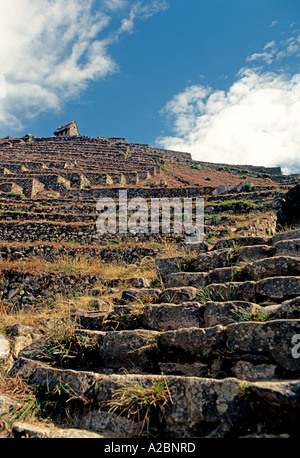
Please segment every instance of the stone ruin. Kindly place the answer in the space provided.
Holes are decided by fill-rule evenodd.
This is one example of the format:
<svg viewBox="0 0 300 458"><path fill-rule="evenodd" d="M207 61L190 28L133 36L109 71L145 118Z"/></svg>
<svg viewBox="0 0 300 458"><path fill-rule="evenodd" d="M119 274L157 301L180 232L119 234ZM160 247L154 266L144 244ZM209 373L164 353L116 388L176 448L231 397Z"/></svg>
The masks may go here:
<svg viewBox="0 0 300 458"><path fill-rule="evenodd" d="M70 319L78 325L76 335L85 342L94 342L67 364L52 365L43 352L47 336L34 327L18 325L8 326L5 335L0 335L0 358L7 364L9 376L17 375L36 388L42 399L61 388L58 402L60 416L67 410L74 421L74 429L55 429L16 421L12 428L13 437L76 437L133 438L146 433L159 438L180 438L297 437L300 417L300 237L299 220L291 221L294 209L299 208L297 176L284 177L278 169L271 169L265 186L223 188L214 193L216 186L148 189L143 184L148 178L159 176L161 167L179 161L186 164L193 164L190 155L156 149L118 139L80 137L40 138L31 136L21 139L6 139L0 146L0 188L1 192L0 251L3 262L39 258L56 262L60 255L81 256L109 262L117 258L126 265L141 265L146 258L153 258L160 281L153 284L141 277L108 279L96 274L34 272L3 267L0 293L3 306L27 309L53 300L56 294L77 294L87 290L96 307L92 310L79 305L70 311ZM158 233L156 237L139 236L131 246L112 245L113 236L97 238L95 231L95 205L98 195L114 196L124 186L133 195L174 197L201 196L205 197L205 240L194 247L188 255L164 256L160 243L171 240ZM137 417L112 406L120 390L140 386L145 390L157 383L164 388L165 403L147 417L144 410ZM113 302L102 301L102 293L108 289L116 289ZM269 170L254 168L248 174L249 180ZM5 403L13 407L15 402L0 396L0 413ZM243 167L234 166L235 173L243 172ZM224 166L216 164L209 170L216 170ZM286 228L285 221L297 226Z"/></svg>

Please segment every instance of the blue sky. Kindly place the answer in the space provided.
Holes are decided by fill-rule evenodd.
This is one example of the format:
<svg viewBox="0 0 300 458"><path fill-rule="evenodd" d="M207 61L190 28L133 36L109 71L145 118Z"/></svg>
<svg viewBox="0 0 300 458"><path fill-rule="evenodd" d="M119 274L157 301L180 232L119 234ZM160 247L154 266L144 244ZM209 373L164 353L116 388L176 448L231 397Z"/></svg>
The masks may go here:
<svg viewBox="0 0 300 458"><path fill-rule="evenodd" d="M1 0L0 35L0 74L5 77L5 98L0 96L0 136L20 136L30 133L40 136L50 136L59 125L76 119L81 134L90 136L125 137L130 141L190 152L195 159L216 162L270 165L282 165L286 172L300 172L300 70L299 66L300 44L300 0L79 0Z"/></svg>

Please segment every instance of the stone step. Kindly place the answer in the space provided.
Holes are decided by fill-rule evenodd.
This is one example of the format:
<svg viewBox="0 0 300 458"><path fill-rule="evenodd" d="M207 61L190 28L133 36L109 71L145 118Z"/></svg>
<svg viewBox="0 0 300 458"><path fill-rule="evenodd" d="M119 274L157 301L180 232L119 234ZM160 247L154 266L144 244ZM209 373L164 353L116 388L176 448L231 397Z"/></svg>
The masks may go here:
<svg viewBox="0 0 300 458"><path fill-rule="evenodd" d="M243 269L246 278L250 280L259 280L265 278L271 277L288 276L296 276L300 275L300 259L295 257L281 256L275 256L271 258L262 259L246 265Z"/></svg>
<svg viewBox="0 0 300 458"><path fill-rule="evenodd" d="M243 320L250 320L254 317L255 313L259 312L263 314L264 307L260 307L259 305L250 302L242 301L226 301L224 302L207 302L203 308L203 327L210 327L218 325L222 325L224 326Z"/></svg>
<svg viewBox="0 0 300 458"><path fill-rule="evenodd" d="M179 303L185 302L192 301L196 299L197 292L197 288L190 286L182 286L184 287L179 287L165 288L162 293L161 293L159 298L161 303L162 302L166 302L178 304Z"/></svg>
<svg viewBox="0 0 300 458"><path fill-rule="evenodd" d="M271 240L271 244L273 245L280 241L287 240L291 240L300 239L300 228L297 229L280 233L274 235Z"/></svg>
<svg viewBox="0 0 300 458"><path fill-rule="evenodd" d="M105 310L96 312L84 309L72 309L71 316L76 323L84 329L105 331L116 330L143 329L158 331L176 330L181 328L198 327L203 328L217 325L221 325L225 326L234 322L245 321L259 321L285 319L296 319L300 318L300 296L278 304L260 306L259 304L247 301L237 300L219 302L213 301L207 301L204 305L197 302L184 302L180 304L171 303L149 304L143 305L136 307L129 305L114 305L104 304Z"/></svg>
<svg viewBox="0 0 300 458"><path fill-rule="evenodd" d="M188 272L193 272L197 281L202 282L201 275L197 278L196 273L201 273L208 272L215 269L227 267L244 262L251 262L256 261L274 256L286 256L297 257L300 252L300 240L291 239L276 241L276 239L253 237L237 237L233 239L225 239L226 242L222 240L215 245L211 251L202 252L195 258L188 262L182 257L166 258L159 258L155 261L157 269L163 280L168 282L168 286L175 286L169 278L170 273L175 279L174 273L178 274L178 279L180 274L184 277L183 271ZM188 279L183 278L184 286L191 286ZM268 242L272 241L273 245L263 243L255 245L260 241ZM246 245L240 245L235 241L241 239ZM279 235L288 237L289 233Z"/></svg>
<svg viewBox="0 0 300 458"><path fill-rule="evenodd" d="M265 353L270 355L282 369L289 371L294 372L299 374L300 368L300 361L299 357L300 353L297 349L295 337L300 335L300 318L293 320L276 320L262 323L254 322L236 323L232 324L227 327L227 343L228 347L235 351L251 353Z"/></svg>
<svg viewBox="0 0 300 458"><path fill-rule="evenodd" d="M265 313L269 315L270 319L274 320L283 319L300 319L300 296L292 299L285 301L283 303L275 305L266 306L261 309Z"/></svg>
<svg viewBox="0 0 300 458"><path fill-rule="evenodd" d="M263 279L259 281L230 282L222 283L213 283L208 285L204 288L197 291L195 298L196 300L202 303L209 301L222 301L238 300L254 302L259 304L265 301L270 300L276 303L280 301L294 298L300 295L300 277L296 276L277 276Z"/></svg>
<svg viewBox="0 0 300 458"><path fill-rule="evenodd" d="M140 305L137 307L130 305L111 305L104 303L104 308L99 305L99 311L93 311L82 309L76 309L72 310L72 316L80 326L86 329L95 330L112 330L145 328L160 331L183 328L194 327L209 327L218 324L226 325L230 323L253 318L263 321L265 315L267 319L279 319L296 318L300 317L300 302L298 296L293 299L287 300L281 304L277 304L260 306L259 304L241 300L237 300L217 302L207 300L205 304L197 302L167 303ZM203 299L206 297L204 291Z"/></svg>
<svg viewBox="0 0 300 458"><path fill-rule="evenodd" d="M261 306L255 303L243 301L207 302L201 309L203 316L203 327L210 327L219 324L224 326L234 323L232 322L249 321L267 321L283 319L300 319L300 297L297 297L279 304L275 304L267 306Z"/></svg>
<svg viewBox="0 0 300 458"><path fill-rule="evenodd" d="M280 276L296 276L300 275L300 261L298 258L285 256L278 256L270 258L265 258L240 266L218 268L214 269L210 272L187 272L169 273L166 283L166 287L177 287L190 286L198 288L203 288L212 283L224 283L234 281L258 280L271 277Z"/></svg>
<svg viewBox="0 0 300 458"><path fill-rule="evenodd" d="M24 358L19 358L10 372L10 376L16 374L38 389L41 397L43 391L48 397L54 392L61 403L62 391L58 392L57 386L64 387L69 394L68 409L73 417L76 428L91 429L98 433L113 433L115 437L139 437L146 422L150 434L154 434L160 431L160 437L190 438L197 437L239 437L247 433L270 433L281 434L289 431L290 436L296 435L299 422L300 392L300 384L299 380L277 381L265 381L247 382L234 377L219 380L211 378L162 375L143 375L139 374L107 375L92 372L53 368L42 363ZM142 397L152 416L145 417L145 411L141 410L139 415L129 415L129 407L137 407L137 404L123 402L123 412L117 409L118 399L132 399L133 395L138 400ZM151 392L156 389L158 411L155 415L143 394ZM62 415L64 409L62 404Z"/></svg>
<svg viewBox="0 0 300 458"><path fill-rule="evenodd" d="M192 272L208 272L214 269L224 267L229 267L231 266L233 254L231 248L224 248L226 249L214 250L206 253L202 253L198 255L196 259L191 260L186 266L185 270Z"/></svg>
<svg viewBox="0 0 300 458"><path fill-rule="evenodd" d="M281 240L275 243L274 248L275 248L274 253L277 256L287 256L300 257L300 237L299 239L295 239Z"/></svg>
<svg viewBox="0 0 300 458"><path fill-rule="evenodd" d="M225 345L226 333L225 329L222 325L217 325L209 328L198 328L194 327L190 328L184 328L176 330L171 330L160 334L161 346L163 352L167 352L170 349L180 350L191 355L202 357L215 348L219 348Z"/></svg>
<svg viewBox="0 0 300 458"><path fill-rule="evenodd" d="M12 432L13 438L19 439L24 437L29 438L48 438L57 439L59 438L78 439L104 438L108 439L113 437L108 434L103 433L101 434L91 431L75 428L58 428L42 425L31 424L26 422L15 422L12 426Z"/></svg>
<svg viewBox="0 0 300 458"><path fill-rule="evenodd" d="M290 276L283 277L282 275L278 277L266 278L258 282L256 291L258 295L263 297L272 299L278 301L296 297L300 295L300 277Z"/></svg>
<svg viewBox="0 0 300 458"><path fill-rule="evenodd" d="M106 373L126 371L132 373L147 373L158 374L164 366L166 371L175 370L180 373L180 368L174 364L180 365L189 364L193 372L195 363L200 363L202 372L207 375L212 374L223 374L221 378L233 375L232 369L238 360L247 360L253 364L258 363L269 364L276 366L277 374L284 378L290 373L300 375L300 360L297 351L297 341L296 337L300 335L300 319L277 319L270 321L249 321L253 318L243 317L243 312L247 311L256 312L255 304L248 304L247 309L244 304L235 302L222 305L214 303L209 304L204 313L203 321L213 326L202 327L196 322L197 326L160 331L141 329L110 331L101 331L81 329L76 331L77 340L76 355L72 353L62 359L60 354L56 357L56 351L50 356L52 346L56 344L44 337L39 339L21 351L18 357L44 361L59 367L69 367ZM218 324L218 312L225 325ZM230 322L231 315L236 322ZM236 321L233 314L237 316Z"/></svg>
<svg viewBox="0 0 300 458"><path fill-rule="evenodd" d="M177 257L163 258L156 258L155 261L156 271L157 269L158 274L164 282L166 281L171 273L177 273L181 272L182 269L183 271L184 258L179 256L175 256Z"/></svg>
<svg viewBox="0 0 300 458"><path fill-rule="evenodd" d="M158 298L162 292L161 289L157 288L129 288L122 291L121 300L122 301L127 302L142 301L155 302Z"/></svg>
<svg viewBox="0 0 300 458"><path fill-rule="evenodd" d="M241 236L239 237L235 237L227 239L223 239L218 242L214 245L213 250L218 250L226 248L231 248L235 246L242 247L242 246L263 245L268 245L270 241L270 237L265 237L245 236Z"/></svg>
<svg viewBox="0 0 300 458"><path fill-rule="evenodd" d="M238 252L236 259L236 264L238 264L244 262L251 262L266 258L273 255L274 253L274 248L268 245L254 245L252 246L244 246L239 249Z"/></svg>
<svg viewBox="0 0 300 458"><path fill-rule="evenodd" d="M53 364L70 365L73 367L97 370L98 371L113 371L117 372L124 369L127 371L137 370L144 373L153 373L157 372L157 341L159 333L155 331L142 329L113 331L104 332L106 331L88 330L77 330L76 335L82 338L82 351L79 358L67 358L63 362L59 359ZM47 338L42 338L20 351L19 356L36 360L49 361L49 353L47 343Z"/></svg>
<svg viewBox="0 0 300 458"><path fill-rule="evenodd" d="M170 288L174 287L183 286L188 286L199 287L204 288L207 284L208 272L178 272L176 273L171 273L167 276L166 281L166 287Z"/></svg>

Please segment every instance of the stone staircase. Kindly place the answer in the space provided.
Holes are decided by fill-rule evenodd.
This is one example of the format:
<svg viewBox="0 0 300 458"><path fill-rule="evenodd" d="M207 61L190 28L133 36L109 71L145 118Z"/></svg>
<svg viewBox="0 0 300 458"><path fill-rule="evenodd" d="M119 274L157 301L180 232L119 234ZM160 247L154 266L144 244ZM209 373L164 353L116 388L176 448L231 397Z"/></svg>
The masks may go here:
<svg viewBox="0 0 300 458"><path fill-rule="evenodd" d="M0 204L1 306L7 315L16 311L43 310L56 294L73 294L78 305L87 291L93 304L89 309L79 306L70 312L70 317L56 324L46 320L47 332L18 324L6 327L5 336L0 334L0 362L9 359L10 375L20 376L35 388L39 401L58 417L57 426L64 426L63 417L72 418L72 429L54 430L16 422L11 429L15 437L76 437L137 437L143 435L166 438L221 437L295 437L299 422L300 352L298 348L300 293L300 230L277 233L277 210L282 204L284 194L298 180L297 176L283 177L278 169L197 163L186 153L162 150L116 138L41 138L27 136L22 139L8 139L0 144ZM205 201L205 241L184 254L184 234L104 234L100 238L96 231L97 199L104 196L118 199L119 189L127 187L128 197L165 198L203 197ZM69 270L73 265L55 268L61 257L111 263L117 261L128 266L135 264L136 273L145 258L155 259L158 279L151 285L147 278L106 279L101 275ZM216 172L215 183L188 179L194 168L202 169L205 177ZM180 255L164 258L164 248L172 242ZM172 186L161 184L161 176L173 176ZM242 179L253 180L253 187L246 192ZM108 289L116 290L109 302L104 294ZM229 180L237 184L235 191L225 188ZM187 168L182 177L182 169L175 169L178 164ZM281 224L292 225L293 221L286 219Z"/></svg>
<svg viewBox="0 0 300 458"><path fill-rule="evenodd" d="M223 437L296 437L300 418L300 250L300 228L270 237L238 237L221 240L213 246L200 245L192 257L159 258L155 261L162 283L150 287L141 281L128 288L111 305L99 301L96 311L73 308L69 323L65 323L60 333L50 333L22 350L10 371L10 375L18 374L36 388L41 398L58 399L61 416L67 408L73 417L76 428L90 429L100 434L109 432L114 437L135 437L146 434L164 438ZM66 350L66 329L72 330L67 353L53 351L53 347Z"/></svg>

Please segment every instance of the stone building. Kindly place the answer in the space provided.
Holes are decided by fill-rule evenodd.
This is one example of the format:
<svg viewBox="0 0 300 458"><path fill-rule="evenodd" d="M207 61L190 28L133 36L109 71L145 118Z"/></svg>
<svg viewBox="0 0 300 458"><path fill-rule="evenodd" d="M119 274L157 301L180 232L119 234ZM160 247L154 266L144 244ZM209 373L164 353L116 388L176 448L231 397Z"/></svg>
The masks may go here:
<svg viewBox="0 0 300 458"><path fill-rule="evenodd" d="M58 127L54 133L54 136L59 137L65 137L80 136L79 131L77 125L75 121L73 121L69 123L62 126Z"/></svg>

